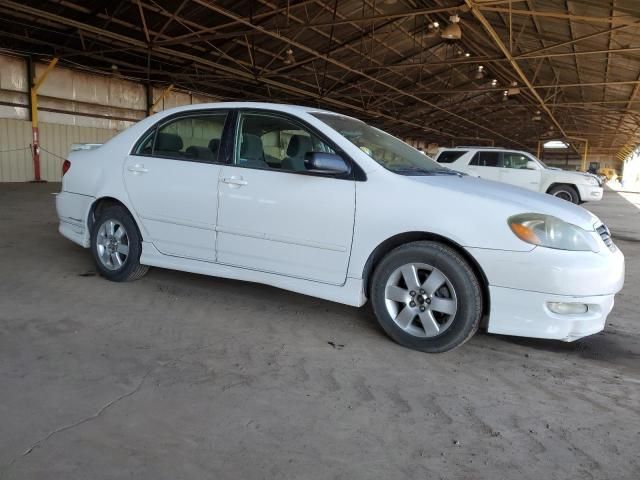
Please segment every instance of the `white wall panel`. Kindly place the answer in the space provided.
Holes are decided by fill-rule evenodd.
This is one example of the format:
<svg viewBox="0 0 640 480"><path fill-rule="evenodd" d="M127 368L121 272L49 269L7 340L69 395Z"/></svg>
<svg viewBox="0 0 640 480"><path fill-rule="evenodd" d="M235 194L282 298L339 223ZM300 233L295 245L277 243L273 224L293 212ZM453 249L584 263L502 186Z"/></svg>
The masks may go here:
<svg viewBox="0 0 640 480"><path fill-rule="evenodd" d="M32 136L32 131L30 122L22 120L0 118L0 181L5 182L22 182L34 179L32 157L30 147Z"/></svg>
<svg viewBox="0 0 640 480"><path fill-rule="evenodd" d="M5 55L0 55L0 89L18 92L28 92L27 73L27 68L26 63L23 59Z"/></svg>

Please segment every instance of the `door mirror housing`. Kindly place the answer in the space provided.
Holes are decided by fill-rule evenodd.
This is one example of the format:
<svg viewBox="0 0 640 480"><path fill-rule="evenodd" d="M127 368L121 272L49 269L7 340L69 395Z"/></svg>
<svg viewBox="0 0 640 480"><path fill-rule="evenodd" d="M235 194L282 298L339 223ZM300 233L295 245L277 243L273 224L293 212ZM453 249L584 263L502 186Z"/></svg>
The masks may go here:
<svg viewBox="0 0 640 480"><path fill-rule="evenodd" d="M539 168L539 166L536 161L530 160L528 162L527 160L526 168L530 170L538 170Z"/></svg>
<svg viewBox="0 0 640 480"><path fill-rule="evenodd" d="M332 175L349 174L351 171L351 167L340 155L331 153L319 152L307 152L304 159L306 170L310 172Z"/></svg>

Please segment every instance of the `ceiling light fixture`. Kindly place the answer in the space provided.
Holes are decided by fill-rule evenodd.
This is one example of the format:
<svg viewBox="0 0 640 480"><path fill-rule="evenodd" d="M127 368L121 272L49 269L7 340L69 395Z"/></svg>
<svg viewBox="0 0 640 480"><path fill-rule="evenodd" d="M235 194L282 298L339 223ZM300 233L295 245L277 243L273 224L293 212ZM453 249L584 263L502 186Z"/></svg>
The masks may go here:
<svg viewBox="0 0 640 480"><path fill-rule="evenodd" d="M546 149L567 149L569 146L569 144L561 140L550 140L546 142L545 142L543 146Z"/></svg>
<svg viewBox="0 0 640 480"><path fill-rule="evenodd" d="M479 64L477 71L475 75L475 79L481 80L480 79L484 78L485 74L484 70L484 66L480 65Z"/></svg>
<svg viewBox="0 0 640 480"><path fill-rule="evenodd" d="M492 87L496 87L498 82L497 83L497 79L492 79L491 81L491 85Z"/></svg>
<svg viewBox="0 0 640 480"><path fill-rule="evenodd" d="M451 23L445 27L441 34L441 38L448 40L460 40L462 36L462 32L459 25L460 19L457 14L450 17Z"/></svg>
<svg viewBox="0 0 640 480"><path fill-rule="evenodd" d="M293 52L291 48L288 48L285 53L286 55L284 60L283 63L287 65L293 64L295 62L295 58L293 54Z"/></svg>
<svg viewBox="0 0 640 480"><path fill-rule="evenodd" d="M467 52L463 55L468 58L469 57L472 55L468 52Z"/></svg>

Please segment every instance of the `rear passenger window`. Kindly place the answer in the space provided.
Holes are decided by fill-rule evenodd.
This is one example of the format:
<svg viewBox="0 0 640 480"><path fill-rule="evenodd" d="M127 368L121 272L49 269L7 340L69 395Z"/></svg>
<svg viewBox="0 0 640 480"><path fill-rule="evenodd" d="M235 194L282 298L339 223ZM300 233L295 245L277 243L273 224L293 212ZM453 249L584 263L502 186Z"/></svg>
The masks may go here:
<svg viewBox="0 0 640 480"><path fill-rule="evenodd" d="M154 137L152 152L148 153L148 143L144 141L138 154L151 154L151 156L207 162L214 162L218 161L221 140L227 112L216 113L190 116L179 118L159 127Z"/></svg>
<svg viewBox="0 0 640 480"><path fill-rule="evenodd" d="M452 163L459 159L463 155L467 153L466 151L451 150L453 151L445 151L441 152L436 161L439 163Z"/></svg>
<svg viewBox="0 0 640 480"><path fill-rule="evenodd" d="M476 153L469 165L475 166L496 167L501 167L500 152L486 151L482 151Z"/></svg>

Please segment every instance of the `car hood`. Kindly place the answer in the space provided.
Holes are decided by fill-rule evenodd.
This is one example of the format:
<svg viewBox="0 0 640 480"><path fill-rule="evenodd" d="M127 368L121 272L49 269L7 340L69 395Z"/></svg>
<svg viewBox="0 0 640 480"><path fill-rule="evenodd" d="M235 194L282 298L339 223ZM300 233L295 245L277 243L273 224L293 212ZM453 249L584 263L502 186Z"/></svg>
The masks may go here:
<svg viewBox="0 0 640 480"><path fill-rule="evenodd" d="M428 185L433 188L437 188L461 197L468 197L469 202L483 202L497 204L503 207L509 207L513 214L530 212L551 215L569 223L579 226L586 230L594 230L594 224L598 221L597 217L585 209L569 202L549 195L531 191L503 183L492 181L470 176L446 175L435 175L431 176L413 176L408 178L416 182Z"/></svg>
<svg viewBox="0 0 640 480"><path fill-rule="evenodd" d="M575 183L587 183L587 178L596 177L592 174L583 172L573 172L551 167L547 167L543 169L543 172L552 175L556 181L560 179L568 182Z"/></svg>

